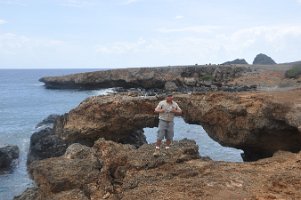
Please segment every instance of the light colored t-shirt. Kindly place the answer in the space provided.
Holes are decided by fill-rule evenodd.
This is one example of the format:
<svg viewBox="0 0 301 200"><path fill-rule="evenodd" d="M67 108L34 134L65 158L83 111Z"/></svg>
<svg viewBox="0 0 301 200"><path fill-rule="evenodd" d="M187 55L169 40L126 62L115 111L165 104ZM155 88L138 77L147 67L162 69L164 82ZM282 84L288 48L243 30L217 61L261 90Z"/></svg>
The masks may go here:
<svg viewBox="0 0 301 200"><path fill-rule="evenodd" d="M162 113L159 113L159 119L166 121L170 121L169 122L173 121L175 114L171 112L174 108L175 109L179 111L181 111L181 110L177 103L173 101L171 102L173 103L167 103L167 101L166 100L160 101L156 109L162 109L166 112Z"/></svg>

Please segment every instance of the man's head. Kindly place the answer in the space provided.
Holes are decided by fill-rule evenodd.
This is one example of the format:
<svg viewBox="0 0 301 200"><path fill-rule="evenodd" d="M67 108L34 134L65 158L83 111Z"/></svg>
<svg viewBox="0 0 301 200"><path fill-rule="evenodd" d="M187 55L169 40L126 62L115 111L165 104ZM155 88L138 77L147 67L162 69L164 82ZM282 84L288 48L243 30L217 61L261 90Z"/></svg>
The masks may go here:
<svg viewBox="0 0 301 200"><path fill-rule="evenodd" d="M168 102L172 102L173 98L173 95L170 93L166 95L166 101Z"/></svg>

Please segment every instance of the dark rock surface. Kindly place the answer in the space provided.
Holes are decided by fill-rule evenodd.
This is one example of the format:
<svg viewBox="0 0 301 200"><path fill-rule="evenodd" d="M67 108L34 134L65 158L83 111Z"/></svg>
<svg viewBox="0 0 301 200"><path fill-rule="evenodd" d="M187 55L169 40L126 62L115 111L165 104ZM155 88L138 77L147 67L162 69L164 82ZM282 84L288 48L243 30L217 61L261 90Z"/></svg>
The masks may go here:
<svg viewBox="0 0 301 200"><path fill-rule="evenodd" d="M52 128L52 127L54 123L59 117L61 115L54 114L52 114L50 115L46 118L36 125L36 128L44 128L48 127Z"/></svg>
<svg viewBox="0 0 301 200"><path fill-rule="evenodd" d="M28 152L27 164L29 164L34 161L36 160L40 160L52 157L55 157L60 156L64 154L68 146L67 143L56 135L54 133L52 128L46 128L32 134L30 141L29 154Z"/></svg>
<svg viewBox="0 0 301 200"><path fill-rule="evenodd" d="M269 65L276 64L276 62L270 57L264 54L261 53L257 55L254 59L253 64L256 65Z"/></svg>
<svg viewBox="0 0 301 200"><path fill-rule="evenodd" d="M236 59L232 61L228 61L221 64L224 65L229 65L242 64L246 64L247 65L248 64L245 59Z"/></svg>
<svg viewBox="0 0 301 200"><path fill-rule="evenodd" d="M19 156L19 150L18 146L17 146L7 145L9 146L0 147L0 171L5 170L9 170L12 166L13 160L18 158Z"/></svg>

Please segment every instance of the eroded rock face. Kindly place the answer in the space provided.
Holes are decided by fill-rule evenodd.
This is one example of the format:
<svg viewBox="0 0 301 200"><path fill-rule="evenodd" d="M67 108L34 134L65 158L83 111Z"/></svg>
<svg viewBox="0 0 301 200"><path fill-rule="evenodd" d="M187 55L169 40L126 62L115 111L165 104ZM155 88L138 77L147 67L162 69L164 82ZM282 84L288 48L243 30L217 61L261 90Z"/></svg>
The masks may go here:
<svg viewBox="0 0 301 200"><path fill-rule="evenodd" d="M186 122L199 124L203 126L209 136L223 145L241 149L245 151L244 160L255 160L259 158L269 157L278 150L285 150L295 152L299 152L301 145L301 137L298 128L301 124L300 108L298 102L301 98L301 96L295 95L295 99L290 103L285 102L278 97L289 95L293 95L295 91L288 92L267 93L240 93L236 94L226 93L189 94L175 95L175 99L183 110L183 116ZM131 135L136 131L146 127L154 127L158 125L157 116L153 112L156 105L163 98L157 97L133 97L116 95L101 97L92 97L81 103L79 106L60 118L55 125L55 134L66 141L71 143L76 141L85 140L89 140L94 141L101 137L118 142Z"/></svg>
<svg viewBox="0 0 301 200"><path fill-rule="evenodd" d="M240 93L235 95L226 93L214 93L206 95L192 95L188 98L185 96L179 98L181 105L185 111L184 118L188 123L194 123L201 124L211 138L223 145L238 148L244 150L244 160L247 161L258 160L256 159L272 156L275 151L282 150L296 152L300 151L301 137L297 127L301 125L300 111L300 107L295 105L301 100L301 95L294 95L296 101L293 103L284 102L278 98L293 95L295 91L289 92L261 93Z"/></svg>
<svg viewBox="0 0 301 200"><path fill-rule="evenodd" d="M92 148L76 146L72 149L85 149L84 152L90 152L86 158L76 153L72 159L65 156L35 162L29 167L38 188L27 191L16 199L21 200L28 200L33 198L37 200L64 199L92 199L129 199L211 199L215 200L224 199L301 199L301 154L295 154L284 152L278 152L274 157L251 163L231 163L199 160L198 148L194 141L184 140L177 142L167 151L163 149L160 157L156 158L152 156L155 146L146 144L137 149L129 145L124 145L99 139Z"/></svg>
<svg viewBox="0 0 301 200"><path fill-rule="evenodd" d="M13 160L18 158L19 156L19 150L18 146L9 145L0 148L0 171L4 170L8 170L10 168L13 161Z"/></svg>
<svg viewBox="0 0 301 200"><path fill-rule="evenodd" d="M209 66L177 66L169 67L147 68L118 69L114 70L101 71L85 73L56 77L44 77L39 80L45 83L46 88L57 88L61 89L72 88L90 89L101 88L119 87L128 88L139 88L152 89L154 88L172 90L176 90L189 87L202 87L204 81L210 80L220 85L224 85L229 81L240 76L245 72L251 71L248 67L228 66L211 65Z"/></svg>
<svg viewBox="0 0 301 200"><path fill-rule="evenodd" d="M76 108L72 110L67 114L61 117L55 124L55 134L69 143L87 141L93 142L99 138L104 138L108 140L112 140L118 142L126 141L129 136L145 127L153 127L157 126L158 120L154 114L154 110L157 98L153 97L141 98L143 97L133 97L116 95L117 96L91 97L84 101Z"/></svg>

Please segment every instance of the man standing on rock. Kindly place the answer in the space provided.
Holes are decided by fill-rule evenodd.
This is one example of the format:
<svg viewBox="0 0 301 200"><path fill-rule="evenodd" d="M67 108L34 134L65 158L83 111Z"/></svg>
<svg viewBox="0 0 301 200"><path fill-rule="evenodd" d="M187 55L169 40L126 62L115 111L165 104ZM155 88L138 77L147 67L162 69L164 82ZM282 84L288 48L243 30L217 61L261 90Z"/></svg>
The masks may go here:
<svg viewBox="0 0 301 200"><path fill-rule="evenodd" d="M174 124L173 120L175 115L179 115L183 112L182 111L176 102L173 101L173 95L169 93L166 97L166 100L161 101L155 109L154 113L159 113L159 124L158 128L159 128L157 135L156 149L153 155L155 156L159 156L160 152L160 147L163 139L166 138L166 149L169 149L174 135Z"/></svg>

